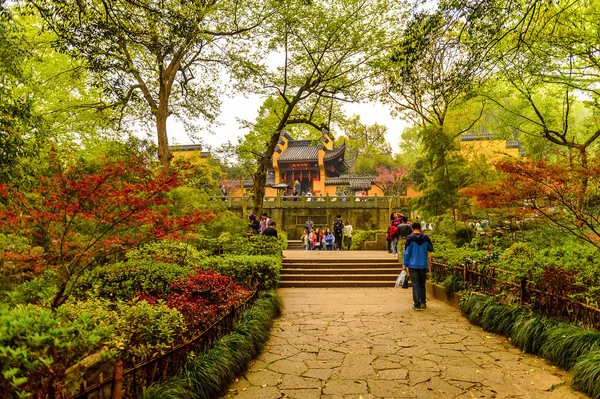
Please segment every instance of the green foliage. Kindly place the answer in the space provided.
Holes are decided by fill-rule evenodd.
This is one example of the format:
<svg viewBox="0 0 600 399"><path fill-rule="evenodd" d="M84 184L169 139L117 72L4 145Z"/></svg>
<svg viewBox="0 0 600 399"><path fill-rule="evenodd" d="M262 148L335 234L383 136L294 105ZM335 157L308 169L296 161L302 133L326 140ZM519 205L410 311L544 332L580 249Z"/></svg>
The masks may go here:
<svg viewBox="0 0 600 399"><path fill-rule="evenodd" d="M193 268L176 264L139 259L122 262L98 268L86 274L82 279L78 293L78 297L95 297L113 300L120 299L124 300L134 298L138 292L150 295L170 293L172 283L183 277L193 274Z"/></svg>
<svg viewBox="0 0 600 399"><path fill-rule="evenodd" d="M287 236L282 235L276 239L272 237L261 235L254 235L245 237L231 244L224 246L224 251L227 253L242 255L261 255L280 256L283 249L287 248Z"/></svg>
<svg viewBox="0 0 600 399"><path fill-rule="evenodd" d="M190 357L183 371L163 384L151 386L142 392L141 399L185 398L196 399L210 399L218 397L225 391L236 375L242 372L247 366L248 362L258 354L269 338L269 330L273 324L273 320L279 316L282 309L282 301L277 295L271 292L261 293L261 295L252 308L242 314L242 321L235 327L233 332L215 343L213 347L205 353Z"/></svg>
<svg viewBox="0 0 600 399"><path fill-rule="evenodd" d="M94 323L105 328L112 328L112 333L104 343L111 349L117 350L121 358L132 363L141 361L168 351L186 330L184 316L176 309L170 308L163 304L150 304L145 301L130 301L126 302L120 301L114 302L103 299L91 299L91 300L65 304L62 308L67 318L72 319L79 314L87 314L91 316Z"/></svg>
<svg viewBox="0 0 600 399"><path fill-rule="evenodd" d="M460 276L456 275L451 275L446 278L442 283L443 287L445 288L448 293L453 293L457 292L462 291L463 287L463 280Z"/></svg>
<svg viewBox="0 0 600 399"><path fill-rule="evenodd" d="M538 354L546 339L548 329L556 324L556 322L539 315L531 315L523 313L516 319L512 329L511 330L511 338L513 343L524 351L530 353Z"/></svg>
<svg viewBox="0 0 600 399"><path fill-rule="evenodd" d="M532 281L539 281L541 274L541 270L535 268L535 264L533 260L536 251L535 251L526 243L517 242L505 250L500 257L499 267L503 269L515 272L517 279L526 278Z"/></svg>
<svg viewBox="0 0 600 399"><path fill-rule="evenodd" d="M574 387L586 393L595 399L600 398L600 350L595 350L580 357L571 369L572 383Z"/></svg>
<svg viewBox="0 0 600 399"><path fill-rule="evenodd" d="M16 286L11 290L7 292L9 302L14 305L23 304L49 305L57 290L56 278L56 274L54 270L49 270L40 276Z"/></svg>
<svg viewBox="0 0 600 399"><path fill-rule="evenodd" d="M48 382L61 378L68 367L92 353L101 349L111 336L114 326L97 324L92 313L85 312L71 313L61 307L55 311L35 305L19 305L11 309L0 307L0 372L0 391L10 393L16 397L26 397L28 393L41 392Z"/></svg>
<svg viewBox="0 0 600 399"><path fill-rule="evenodd" d="M573 384L576 388L580 389L594 398L600 398L600 352L599 348L600 338L599 332L563 324L557 320L530 313L516 307L507 306L499 303L495 298L481 295L469 295L461 304L461 309L470 321L488 331L505 335L510 337L512 343L526 352L540 355L566 369L572 368Z"/></svg>
<svg viewBox="0 0 600 399"><path fill-rule="evenodd" d="M208 253L202 253L196 249L193 245L187 243L167 240L160 240L129 251L125 254L129 261L152 261L175 264L188 267L197 267Z"/></svg>
<svg viewBox="0 0 600 399"><path fill-rule="evenodd" d="M540 354L545 358L552 361L561 367L568 369L572 367L580 356L599 349L600 339L600 333L595 331L585 330L578 327L566 326L557 326L548 330L546 335L546 339L541 348Z"/></svg>
<svg viewBox="0 0 600 399"><path fill-rule="evenodd" d="M376 234L386 233L386 230L355 230L352 236L351 250L363 250L363 245L365 241L374 241L376 238Z"/></svg>
<svg viewBox="0 0 600 399"><path fill-rule="evenodd" d="M221 274L228 275L235 281L247 287L253 288L256 284L261 289L272 289L276 288L279 281L279 277L282 264L281 258L278 253L276 256L262 256L258 255L254 256L242 255L226 255L218 257L211 257L204 260L200 266L205 269L211 269Z"/></svg>

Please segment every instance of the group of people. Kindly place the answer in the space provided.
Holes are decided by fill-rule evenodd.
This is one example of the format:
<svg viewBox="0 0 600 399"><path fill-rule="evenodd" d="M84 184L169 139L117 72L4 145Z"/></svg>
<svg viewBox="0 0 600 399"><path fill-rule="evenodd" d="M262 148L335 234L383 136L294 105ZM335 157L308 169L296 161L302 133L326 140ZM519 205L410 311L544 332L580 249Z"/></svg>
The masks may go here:
<svg viewBox="0 0 600 399"><path fill-rule="evenodd" d="M278 234L276 228L276 223L269 218L267 213L263 213L260 220L257 220L256 215L252 212L249 216L250 223L248 225L251 229L251 234L261 234L267 236L272 236L277 238Z"/></svg>
<svg viewBox="0 0 600 399"><path fill-rule="evenodd" d="M426 308L426 286L427 272L431 272L431 252L433 252L433 246L429 236L422 233L422 225L417 221L410 223L408 217L397 212L393 212L390 216L390 221L387 232L387 249L389 253L393 253L395 257L398 257L398 246L399 242L404 242L404 248L402 252L402 260L403 270L408 273L412 282L413 292L413 309L420 310Z"/></svg>
<svg viewBox="0 0 600 399"><path fill-rule="evenodd" d="M409 223L408 217L397 212L393 212L390 216L390 222L387 230L386 243L387 249L389 253L393 253L395 257L398 257L398 242L407 238L412 232L411 223Z"/></svg>
<svg viewBox="0 0 600 399"><path fill-rule="evenodd" d="M322 232L317 226L316 228L310 216L307 218L301 239L305 250L341 250L345 247L350 250L352 239L353 228L347 220L343 222L340 215L337 215L332 227L333 229L326 227Z"/></svg>

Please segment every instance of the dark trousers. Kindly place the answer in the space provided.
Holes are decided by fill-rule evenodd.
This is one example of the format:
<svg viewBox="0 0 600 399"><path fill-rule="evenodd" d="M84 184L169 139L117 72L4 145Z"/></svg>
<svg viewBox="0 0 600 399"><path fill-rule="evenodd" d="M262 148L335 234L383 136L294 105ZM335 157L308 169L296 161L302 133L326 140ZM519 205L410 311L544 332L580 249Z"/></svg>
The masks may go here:
<svg viewBox="0 0 600 399"><path fill-rule="evenodd" d="M427 269L418 269L410 268L409 272L412 284L413 299L415 307L418 307L426 304L426 289Z"/></svg>
<svg viewBox="0 0 600 399"><path fill-rule="evenodd" d="M339 249L340 251L342 248L342 235L334 235L335 239L334 244L335 248Z"/></svg>

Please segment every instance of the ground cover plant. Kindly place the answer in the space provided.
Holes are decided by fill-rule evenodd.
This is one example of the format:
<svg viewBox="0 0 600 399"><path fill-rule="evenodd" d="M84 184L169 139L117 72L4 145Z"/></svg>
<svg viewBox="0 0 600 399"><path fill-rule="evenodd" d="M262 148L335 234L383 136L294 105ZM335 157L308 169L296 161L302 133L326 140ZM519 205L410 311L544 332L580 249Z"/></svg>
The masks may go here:
<svg viewBox="0 0 600 399"><path fill-rule="evenodd" d="M461 302L461 310L470 321L488 331L504 335L510 339L512 343L526 352L539 355L570 371L573 376L573 385L594 398L600 398L600 363L599 359L600 347L600 332L562 323L558 320L533 313L515 306L509 306L501 303L494 297L476 294L467 294Z"/></svg>
<svg viewBox="0 0 600 399"><path fill-rule="evenodd" d="M206 352L192 356L182 371L172 378L161 384L157 384L146 389L140 397L142 399L168 399L172 398L209 399L219 397L233 381L235 377L245 370L250 360L258 354L269 338L269 332L274 319L278 317L282 309L282 301L274 292L266 292L261 294L255 304L248 310L243 313L240 323L235 326L234 331L216 342L214 346Z"/></svg>

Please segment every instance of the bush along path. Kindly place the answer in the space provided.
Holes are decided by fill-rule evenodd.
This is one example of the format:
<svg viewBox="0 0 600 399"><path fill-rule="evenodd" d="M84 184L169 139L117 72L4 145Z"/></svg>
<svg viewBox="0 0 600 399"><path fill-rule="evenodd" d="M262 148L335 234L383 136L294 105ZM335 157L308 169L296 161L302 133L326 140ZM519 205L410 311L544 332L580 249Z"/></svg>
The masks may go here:
<svg viewBox="0 0 600 399"><path fill-rule="evenodd" d="M573 386L596 399L600 399L600 332L563 323L556 319L548 318L541 315L526 311L518 307L501 304L493 297L482 295L471 294L461 301L461 310L470 321L488 331L509 337L512 343L524 351L540 356L571 372Z"/></svg>
<svg viewBox="0 0 600 399"><path fill-rule="evenodd" d="M269 338L269 332L274 320L280 315L283 305L281 299L273 292L264 292L250 309L243 313L241 321L232 332L219 340L207 352L190 357L186 365L178 375L161 384L152 386L143 392L139 399L169 399L173 398L204 399L213 399L219 397L234 380L236 376L243 372L251 360L258 355Z"/></svg>

